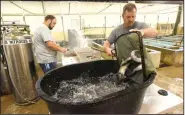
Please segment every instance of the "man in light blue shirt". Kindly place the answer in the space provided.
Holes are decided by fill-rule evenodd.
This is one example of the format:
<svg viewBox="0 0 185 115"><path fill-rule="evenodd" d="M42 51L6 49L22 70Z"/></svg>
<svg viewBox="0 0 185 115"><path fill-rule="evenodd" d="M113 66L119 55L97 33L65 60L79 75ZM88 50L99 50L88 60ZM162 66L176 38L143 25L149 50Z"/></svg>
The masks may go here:
<svg viewBox="0 0 185 115"><path fill-rule="evenodd" d="M63 48L59 46L54 42L52 37L51 35L51 31L54 27L56 24L56 18L52 15L47 15L45 18L44 23L39 27L35 30L34 35L34 50L36 57L37 61L41 67L44 73L48 72L50 70L55 68L57 64L57 51L59 51L63 53L64 53L68 50L65 48Z"/></svg>

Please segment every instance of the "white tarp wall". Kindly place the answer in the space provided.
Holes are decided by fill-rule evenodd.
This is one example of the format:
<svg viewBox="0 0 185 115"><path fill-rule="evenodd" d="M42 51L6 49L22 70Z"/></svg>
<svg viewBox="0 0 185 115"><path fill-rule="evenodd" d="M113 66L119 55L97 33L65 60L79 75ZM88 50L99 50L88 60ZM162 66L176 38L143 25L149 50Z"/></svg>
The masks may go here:
<svg viewBox="0 0 185 115"><path fill-rule="evenodd" d="M55 32L62 32L63 30L61 17L63 17L64 28L64 32L71 28L75 28L79 29L85 27L104 27L105 25L105 16L106 18L106 27L114 27L118 25L123 23L122 17L121 17L123 6L127 3L122 3L100 2L77 2L73 1L69 2L65 1L44 1L42 6L42 1L12 1L14 2L6 1L1 1L1 12L4 23L6 23L6 21L17 21L20 23L24 23L23 19L23 15L25 15L25 20L26 24L30 25L31 32L33 33L36 28L42 23L43 23L44 17L44 11L46 15L49 14L55 15L57 19L57 23L55 28L52 30ZM157 23L175 23L176 18L178 10L178 5L174 4L170 5L171 4L136 4L138 10L136 20L148 23L150 26L155 27ZM181 22L179 26L183 27L183 15L181 18Z"/></svg>

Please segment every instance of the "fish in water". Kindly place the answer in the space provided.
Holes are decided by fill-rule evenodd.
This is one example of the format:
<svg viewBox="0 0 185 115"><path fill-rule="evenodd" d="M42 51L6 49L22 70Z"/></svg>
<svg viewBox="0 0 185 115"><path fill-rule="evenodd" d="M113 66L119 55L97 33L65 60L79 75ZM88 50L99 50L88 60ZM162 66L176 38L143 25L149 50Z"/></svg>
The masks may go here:
<svg viewBox="0 0 185 115"><path fill-rule="evenodd" d="M119 75L118 73L119 77L118 75L118 80L121 79L122 79L126 78L125 73L127 68L128 68L130 60L131 62L131 57L127 58L125 61L123 60L120 66L119 73L118 71Z"/></svg>
<svg viewBox="0 0 185 115"><path fill-rule="evenodd" d="M131 57L130 57L125 60L123 60L120 66L120 68L118 72L118 79L116 84L120 84L122 82L127 80L128 79L128 75L127 77L126 72L128 68L132 61L133 63L133 61L140 64L134 68L132 72L131 70L131 74L130 72L129 75L132 75L136 72L140 70L142 70L141 59L142 58L138 58L136 55L136 51L138 50L133 50L131 53Z"/></svg>

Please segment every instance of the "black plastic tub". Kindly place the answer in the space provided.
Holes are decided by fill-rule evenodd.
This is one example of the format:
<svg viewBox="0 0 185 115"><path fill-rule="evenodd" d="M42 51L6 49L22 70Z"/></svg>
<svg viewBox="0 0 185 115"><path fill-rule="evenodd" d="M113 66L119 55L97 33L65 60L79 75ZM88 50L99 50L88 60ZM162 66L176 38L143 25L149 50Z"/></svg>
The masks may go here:
<svg viewBox="0 0 185 115"><path fill-rule="evenodd" d="M82 63L75 64L61 67L51 71L45 74L45 76L39 79L36 84L36 89L39 96L47 103L48 107L49 110L51 114L126 114L124 113L133 114L137 114L140 110L144 98L145 92L148 86L152 83L154 79L156 74L151 74L149 75L147 80L142 84L138 85L136 85L137 87L128 88L124 90L114 93L100 100L96 101L92 103L80 104L63 104L59 103L56 99L51 96L54 95L56 91L59 86L59 82L63 80L68 80L75 79L74 76L78 76L79 75L83 72L91 70L90 71L90 75L94 77L98 76L102 76L110 72L115 73L119 70L119 66L116 60L99 60L97 61Z"/></svg>

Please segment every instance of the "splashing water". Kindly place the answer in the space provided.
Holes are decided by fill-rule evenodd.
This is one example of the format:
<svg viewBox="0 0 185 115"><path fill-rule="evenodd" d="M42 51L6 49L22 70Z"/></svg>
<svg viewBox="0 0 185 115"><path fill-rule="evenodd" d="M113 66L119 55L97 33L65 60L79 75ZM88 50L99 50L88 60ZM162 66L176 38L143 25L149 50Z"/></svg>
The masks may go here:
<svg viewBox="0 0 185 115"><path fill-rule="evenodd" d="M88 43L86 38L85 40L85 38L82 31L78 30L76 30L76 31L78 35L78 39L76 40L78 40L78 44L80 48L87 47L88 47Z"/></svg>
<svg viewBox="0 0 185 115"><path fill-rule="evenodd" d="M81 30L73 29L69 29L68 32L69 46L69 48L73 49L76 48L81 48L89 46L88 45L87 39L85 39L85 38L82 31Z"/></svg>
<svg viewBox="0 0 185 115"><path fill-rule="evenodd" d="M116 78L116 74L110 73L102 77L89 77L89 74L87 73L83 73L79 78L71 80L62 81L60 82L60 86L59 88L53 97L59 100L60 103L75 103L91 102L95 100L95 99L102 98L102 97L112 93L117 92L123 90L127 87L128 87L128 84L124 83L117 85L115 83Z"/></svg>

